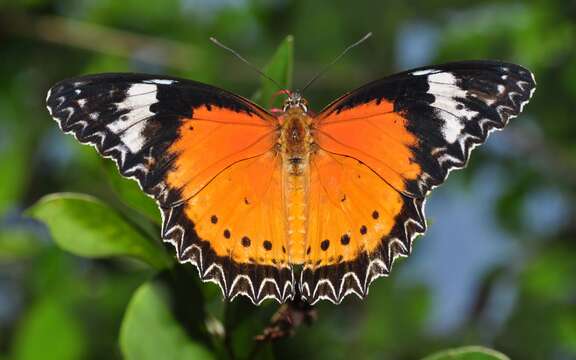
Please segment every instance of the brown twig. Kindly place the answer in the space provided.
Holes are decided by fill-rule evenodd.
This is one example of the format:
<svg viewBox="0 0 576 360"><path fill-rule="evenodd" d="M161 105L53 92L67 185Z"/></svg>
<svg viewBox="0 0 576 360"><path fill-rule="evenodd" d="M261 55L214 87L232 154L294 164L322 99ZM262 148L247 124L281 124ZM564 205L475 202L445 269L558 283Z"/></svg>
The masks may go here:
<svg viewBox="0 0 576 360"><path fill-rule="evenodd" d="M302 300L298 297L297 299L281 305L277 311L272 317L269 325L263 329L262 333L254 337L255 343L249 355L248 359L254 359L258 353L262 350L264 344L282 339L288 337L293 336L298 328L303 324L310 325L317 319L317 312L315 308Z"/></svg>
<svg viewBox="0 0 576 360"><path fill-rule="evenodd" d="M294 334L299 326L303 324L311 325L317 318L317 312L315 308L302 300L298 299L281 305L277 312L272 316L270 324L265 328L261 334L256 336L255 340L259 342L272 341L295 335Z"/></svg>

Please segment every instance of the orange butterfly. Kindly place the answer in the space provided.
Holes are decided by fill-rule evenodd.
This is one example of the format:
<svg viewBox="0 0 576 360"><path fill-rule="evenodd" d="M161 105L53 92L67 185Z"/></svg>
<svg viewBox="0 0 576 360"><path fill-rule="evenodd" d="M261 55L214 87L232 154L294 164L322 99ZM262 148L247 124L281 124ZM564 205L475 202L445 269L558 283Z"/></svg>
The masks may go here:
<svg viewBox="0 0 576 360"><path fill-rule="evenodd" d="M137 180L143 190L157 201L162 215L162 238L174 246L179 261L195 264L202 280L217 283L228 300L242 294L258 304L268 297L283 302L298 296L312 304L324 298L338 304L347 294L366 295L372 280L389 274L396 257L410 255L414 238L425 231L424 203L429 190L443 182L452 168L464 168L472 148L484 142L491 130L503 128L529 100L535 88L533 74L517 65L493 61L469 61L415 69L372 82L337 99L317 115L312 115L305 100L296 92L289 92L281 112L272 113L242 97L212 86L177 78L138 74L105 74L75 78L58 83L48 93L47 108L63 131L73 134L80 142L94 145L102 155L114 159L123 175Z"/></svg>

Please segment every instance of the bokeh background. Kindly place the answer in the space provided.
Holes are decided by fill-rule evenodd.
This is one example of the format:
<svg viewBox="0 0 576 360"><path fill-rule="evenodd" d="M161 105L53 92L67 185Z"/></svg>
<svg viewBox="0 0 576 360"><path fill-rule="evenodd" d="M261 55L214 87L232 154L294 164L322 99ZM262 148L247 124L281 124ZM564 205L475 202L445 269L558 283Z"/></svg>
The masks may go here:
<svg viewBox="0 0 576 360"><path fill-rule="evenodd" d="M0 359L80 359L144 358L158 350L163 358L244 358L416 359L443 348L475 344L495 348L514 359L576 359L576 119L576 2L557 0L525 1L404 1L172 0L144 2L140 0L0 0ZM346 56L306 93L315 111L343 92L393 72L427 64L467 59L500 59L525 65L535 73L538 86L533 100L505 131L493 134L486 145L476 150L468 169L453 173L445 185L434 192L427 205L429 232L417 240L412 256L396 265L392 277L375 281L366 300L348 298L341 306L319 304L317 322L297 329L295 336L272 344L257 344L251 339L263 329L278 306L272 302L256 309L243 300L224 305L214 284L199 284L191 270L181 269L169 279L146 264L125 258L87 259L70 254L56 245L45 225L29 217L26 210L46 194L65 191L92 194L139 226L155 214L150 203L139 202L132 186L124 184L109 162L60 132L44 108L45 91L58 80L86 73L128 71L169 74L207 82L250 97L261 84L256 74L207 40L212 35L238 50L258 66L265 65L287 34L294 35L294 85L301 85L345 47L370 30L375 36ZM136 338L148 352L137 356L118 342L130 326L123 324L136 289L152 279L165 285L165 297L153 297L143 312L167 327L133 325ZM197 357L179 350L196 345ZM154 221L148 221L148 233L155 234ZM164 301L167 313L155 314ZM179 340L166 342L167 333Z"/></svg>

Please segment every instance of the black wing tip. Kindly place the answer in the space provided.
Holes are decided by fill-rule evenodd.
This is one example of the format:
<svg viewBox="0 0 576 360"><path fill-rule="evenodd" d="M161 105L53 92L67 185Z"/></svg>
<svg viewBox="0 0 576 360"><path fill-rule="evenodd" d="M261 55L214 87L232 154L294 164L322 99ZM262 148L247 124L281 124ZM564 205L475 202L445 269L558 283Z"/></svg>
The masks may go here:
<svg viewBox="0 0 576 360"><path fill-rule="evenodd" d="M525 81L534 86L536 85L535 76L533 72L526 67L512 62L500 60L484 59L486 60L460 60L419 67L408 70L392 75L391 78L414 75L422 71L422 75L426 74L430 71L436 70L450 72L481 70L492 70L496 72L507 73L511 74L519 78L519 80Z"/></svg>
<svg viewBox="0 0 576 360"><path fill-rule="evenodd" d="M149 81L162 80L173 82L185 82L196 85L209 86L198 82L183 79L171 76L157 74L148 74L129 72L110 72L106 73L102 73L81 75L64 79L57 82L48 90L46 98L47 104L62 96L69 94L76 89L81 89L90 86L102 84L111 84L136 83ZM162 82L153 84L162 85Z"/></svg>
<svg viewBox="0 0 576 360"><path fill-rule="evenodd" d="M448 71L467 70L480 70L491 69L497 71L497 72L508 73L518 76L520 80L528 82L533 87L537 86L534 73L531 70L524 66L519 64L507 61L491 59L486 59L484 60L465 60L443 63L436 65L427 66L414 69L407 71L407 73L412 73L420 70L435 69Z"/></svg>
<svg viewBox="0 0 576 360"><path fill-rule="evenodd" d="M446 62L442 62L438 64L434 65L429 65L416 68L407 71L410 72L428 69L437 69L441 70L458 69L463 69L461 70L470 69L495 68L508 68L526 72L531 74L531 71L524 66L513 62L503 60L493 59L472 59L468 60L459 60Z"/></svg>

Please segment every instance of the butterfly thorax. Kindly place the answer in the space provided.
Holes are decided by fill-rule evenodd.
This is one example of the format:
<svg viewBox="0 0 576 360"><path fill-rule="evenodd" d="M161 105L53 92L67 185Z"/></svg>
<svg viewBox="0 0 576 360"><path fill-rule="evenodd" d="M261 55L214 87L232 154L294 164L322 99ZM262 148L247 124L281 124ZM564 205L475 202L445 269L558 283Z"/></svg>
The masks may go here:
<svg viewBox="0 0 576 360"><path fill-rule="evenodd" d="M304 262L308 213L308 198L310 178L309 163L310 155L313 144L313 139L310 128L312 120L303 107L299 106L292 106L287 108L280 119L281 129L279 140L279 146L282 160L283 198L286 220L288 252L291 262L300 263Z"/></svg>
<svg viewBox="0 0 576 360"><path fill-rule="evenodd" d="M308 164L307 163L312 143L312 138L310 130L311 119L302 108L294 107L288 109L281 118L281 131L279 140L280 146L280 150L282 154L283 164L291 174L296 175L300 174Z"/></svg>

